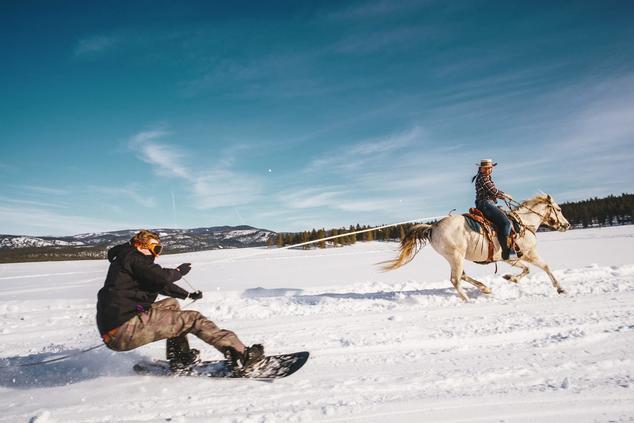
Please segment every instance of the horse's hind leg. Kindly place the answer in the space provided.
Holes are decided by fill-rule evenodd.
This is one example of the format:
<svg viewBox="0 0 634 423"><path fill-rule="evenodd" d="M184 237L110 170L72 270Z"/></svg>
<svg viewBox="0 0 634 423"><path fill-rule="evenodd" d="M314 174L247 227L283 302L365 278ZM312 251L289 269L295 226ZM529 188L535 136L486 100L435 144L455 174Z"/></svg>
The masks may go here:
<svg viewBox="0 0 634 423"><path fill-rule="evenodd" d="M461 299L467 302L469 299L460 286L461 279L462 279L464 263L463 262L463 257L457 256L453 256L448 258L451 268L451 281L453 285Z"/></svg>
<svg viewBox="0 0 634 423"><path fill-rule="evenodd" d="M529 273L529 267L524 264L520 261L516 260L510 260L505 262L509 264L510 265L516 267L518 267L522 269L521 273L517 275L507 274L503 276L503 277L511 282L517 283L524 277Z"/></svg>
<svg viewBox="0 0 634 423"><path fill-rule="evenodd" d="M463 272L462 277L462 279L469 283L470 283L478 288L482 293L489 294L491 293L491 289L489 288L481 282L474 279Z"/></svg>
<svg viewBox="0 0 634 423"><path fill-rule="evenodd" d="M533 251L523 256L522 259L538 267L548 274L551 280L553 285L559 294L564 294L566 291L561 287L553 274L550 270L548 264L544 261Z"/></svg>

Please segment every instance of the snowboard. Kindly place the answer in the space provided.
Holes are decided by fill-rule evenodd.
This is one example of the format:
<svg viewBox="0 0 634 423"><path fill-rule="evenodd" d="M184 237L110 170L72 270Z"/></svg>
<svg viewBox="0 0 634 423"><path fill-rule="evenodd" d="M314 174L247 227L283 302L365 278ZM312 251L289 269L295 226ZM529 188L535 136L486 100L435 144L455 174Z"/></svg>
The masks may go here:
<svg viewBox="0 0 634 423"><path fill-rule="evenodd" d="M305 364L309 357L309 352L304 351L294 353L266 356L261 360L248 367L235 370L232 369L228 360L221 360L203 361L190 370L183 372L172 372L169 366L169 362L164 360L144 360L134 365L133 369L136 373L144 375L171 376L193 376L215 378L226 378L269 379L274 379L286 377L294 373L298 370Z"/></svg>

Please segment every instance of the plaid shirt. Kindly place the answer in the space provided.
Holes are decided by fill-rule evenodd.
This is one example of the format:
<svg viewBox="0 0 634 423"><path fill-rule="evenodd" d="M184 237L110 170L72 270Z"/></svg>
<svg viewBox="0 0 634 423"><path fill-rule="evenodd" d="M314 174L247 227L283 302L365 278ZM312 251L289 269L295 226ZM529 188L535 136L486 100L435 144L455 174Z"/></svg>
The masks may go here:
<svg viewBox="0 0 634 423"><path fill-rule="evenodd" d="M477 176L475 181L476 193L476 202L484 200L491 200L495 202L498 198L503 198L504 193L498 189L493 182L490 175L486 175L479 172Z"/></svg>

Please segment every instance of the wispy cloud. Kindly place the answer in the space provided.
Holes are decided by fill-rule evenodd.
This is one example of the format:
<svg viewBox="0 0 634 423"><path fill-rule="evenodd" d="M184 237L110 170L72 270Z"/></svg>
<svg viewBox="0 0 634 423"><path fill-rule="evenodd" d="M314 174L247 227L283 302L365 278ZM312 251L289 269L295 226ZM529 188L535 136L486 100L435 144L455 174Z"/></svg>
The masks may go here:
<svg viewBox="0 0 634 423"><path fill-rule="evenodd" d="M397 207L398 201L393 196L369 199L360 197L358 193L346 186L340 186L336 187L316 187L305 189L292 190L280 194L279 198L286 207L293 209L318 209L318 208L351 212L363 212L384 211Z"/></svg>
<svg viewBox="0 0 634 423"><path fill-rule="evenodd" d="M13 169L13 166L11 166L5 163L0 162L0 171L9 171Z"/></svg>
<svg viewBox="0 0 634 423"><path fill-rule="evenodd" d="M212 93L233 99L254 99L269 98L286 100L303 97L315 97L342 92L355 87L369 86L368 78L352 81L329 81L322 75L314 72L320 57L326 50L317 49L307 52L292 54L273 54L266 56L256 56L241 60L233 60L201 66L203 69L196 75L180 82L179 87L181 94L186 97L195 97Z"/></svg>
<svg viewBox="0 0 634 423"><path fill-rule="evenodd" d="M312 208L328 206L334 205L336 201L344 192L340 191L341 187L311 187L311 188L292 190L280 194L279 197L286 206L295 209Z"/></svg>
<svg viewBox="0 0 634 423"><path fill-rule="evenodd" d="M407 48L414 43L419 43L423 40L438 36L437 31L422 27L401 27L381 30L364 33L353 33L335 44L332 48L337 52L341 53L356 54L365 54L372 53L388 49L391 53L396 49L402 49Z"/></svg>
<svg viewBox="0 0 634 423"><path fill-rule="evenodd" d="M63 213L52 211L48 208L24 206L25 207L4 205L0 207L0 233L12 234L15 235L21 234L38 235L70 235L87 232L117 230L129 227L139 227L139 225L90 218L83 216Z"/></svg>
<svg viewBox="0 0 634 423"><path fill-rule="evenodd" d="M564 127L565 133L563 138L558 144L563 148L573 152L581 152L585 154L595 151L607 152L613 149L631 145L634 140L634 96L634 77L602 83L600 86L589 88L592 92L585 95L586 99L578 110L571 114Z"/></svg>
<svg viewBox="0 0 634 423"><path fill-rule="evenodd" d="M40 194L59 196L66 195L70 193L67 189L55 188L46 186L32 185L20 185L19 188L32 192Z"/></svg>
<svg viewBox="0 0 634 423"><path fill-rule="evenodd" d="M425 6L433 2L429 0L404 0L400 1L380 0L376 1L361 2L332 13L327 16L333 20L355 20L373 18L384 18L389 15L400 13L409 12Z"/></svg>
<svg viewBox="0 0 634 423"><path fill-rule="evenodd" d="M104 52L113 48L123 39L119 35L107 34L99 34L80 39L76 44L74 52L75 56L83 56L92 55Z"/></svg>
<svg viewBox="0 0 634 423"><path fill-rule="evenodd" d="M372 163L379 163L384 160L392 153L412 146L416 144L420 145L424 140L424 135L423 131L420 127L416 126L407 131L381 139L377 139L360 142L347 147L337 149L334 151L330 151L315 159L307 166L306 172L310 172L321 171L327 168L332 171L341 172L346 173L356 171Z"/></svg>
<svg viewBox="0 0 634 423"><path fill-rule="evenodd" d="M164 54L170 48L173 54L169 56L170 60L200 57L201 51L190 52L188 45L194 43L198 39L208 40L210 36L208 32L200 29L184 28L169 29L167 30L151 28L120 27L110 31L85 35L76 42L73 49L74 56L78 58L101 58L110 53L118 53L124 51L132 51L136 53L135 57L157 61L162 61L168 56Z"/></svg>
<svg viewBox="0 0 634 423"><path fill-rule="evenodd" d="M171 135L169 132L160 129L144 131L137 134L131 139L130 146L136 151L139 158L147 163L151 164L157 173L169 176L174 176L182 178L189 179L191 172L182 163L185 158L185 153L180 149L169 144L157 141Z"/></svg>
<svg viewBox="0 0 634 423"><path fill-rule="evenodd" d="M539 188L554 195L560 201L581 200L593 195L603 195L627 191L634 183L634 174L632 142L634 138L634 101L631 95L634 90L634 77L630 75L618 76L593 75L583 80L578 80L543 95L535 102L540 109L530 114L535 118L541 119L545 124L529 128L530 142L520 143L505 149L504 154L507 158L507 164L500 171L514 186ZM518 134L522 128L516 127L514 132Z"/></svg>
<svg viewBox="0 0 634 423"><path fill-rule="evenodd" d="M470 182L476 159L473 149L466 146L440 143L419 126L415 125L409 129L386 137L356 143L346 147L331 149L310 163L308 175L326 171L346 183L288 190L278 196L287 209L302 210L320 210L327 216L333 213L355 220L377 223L441 214L458 207L468 207L473 201L472 186Z"/></svg>
<svg viewBox="0 0 634 423"><path fill-rule="evenodd" d="M190 193L194 201L194 206L199 209L208 209L241 205L254 201L261 193L261 185L257 177L231 170L231 166L234 162L233 156L247 147L231 147L220 153L221 160L216 163L215 167L200 170L187 165L187 161L193 155L162 140L172 134L161 129L140 132L131 138L130 147L135 150L139 159L151 165L157 174L164 176L177 178L185 182L185 187Z"/></svg>
<svg viewBox="0 0 634 423"><path fill-rule="evenodd" d="M68 204L62 204L42 201L28 200L17 198L4 197L0 196L0 200L4 202L15 204L30 206L44 207L49 208L68 208Z"/></svg>
<svg viewBox="0 0 634 423"><path fill-rule="evenodd" d="M153 196L149 196L143 193L139 186L132 184L125 187L97 186L91 186L90 189L95 192L117 198L123 198L131 200L145 208L151 208L156 206L156 201Z"/></svg>
<svg viewBox="0 0 634 423"><path fill-rule="evenodd" d="M256 177L227 170L218 170L202 173L196 176L192 183L193 196L197 208L202 209L208 209L224 207L231 207L250 203L256 200L260 195L262 190L261 185Z"/></svg>

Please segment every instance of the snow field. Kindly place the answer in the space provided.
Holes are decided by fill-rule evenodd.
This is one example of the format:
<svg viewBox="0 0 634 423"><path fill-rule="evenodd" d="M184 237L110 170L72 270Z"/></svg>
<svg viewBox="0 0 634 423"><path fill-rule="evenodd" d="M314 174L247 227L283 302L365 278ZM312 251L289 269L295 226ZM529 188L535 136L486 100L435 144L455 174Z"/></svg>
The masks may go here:
<svg viewBox="0 0 634 423"><path fill-rule="evenodd" d="M544 273L531 267L531 274L516 286L501 278L510 268L501 264L497 275L493 266L469 265L466 270L494 291L486 296L465 284L471 302L462 303L448 281L448 265L430 247L423 250L412 263L394 272L381 273L374 264L392 258L397 244L370 243L329 250L289 250L233 261L224 260L252 254L247 250L229 250L160 257L160 264L171 267L188 260L194 264L187 281L205 292L205 298L191 306L226 328L232 329L247 343L262 342L269 353L310 350L312 359L294 376L269 383L240 380L139 377L130 368L141 357L162 358L164 343L155 343L124 354L102 348L53 364L0 370L0 422L211 422L304 422L308 421L411 422L621 422L634 421L634 241L634 226L540 234L539 249L568 294L558 296ZM96 293L103 283L107 262L85 262L0 265L0 367L54 358L99 344L94 318ZM213 349L194 338L190 342L208 358L219 357ZM179 285L191 289L184 280Z"/></svg>

